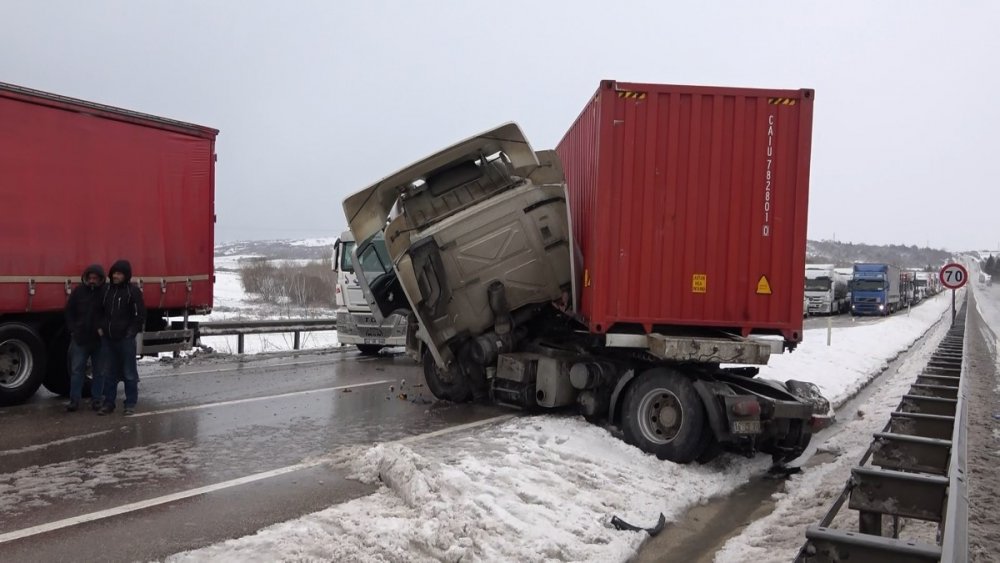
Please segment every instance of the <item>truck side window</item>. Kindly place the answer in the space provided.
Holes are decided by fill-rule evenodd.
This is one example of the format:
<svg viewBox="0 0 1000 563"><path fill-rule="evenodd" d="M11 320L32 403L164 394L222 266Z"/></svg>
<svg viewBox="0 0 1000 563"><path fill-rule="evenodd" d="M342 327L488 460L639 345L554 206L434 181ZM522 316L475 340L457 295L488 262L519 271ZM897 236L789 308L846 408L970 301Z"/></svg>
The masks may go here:
<svg viewBox="0 0 1000 563"><path fill-rule="evenodd" d="M340 271L354 273L354 268L352 258L353 251L355 246L355 242L349 241L344 241L341 246Z"/></svg>

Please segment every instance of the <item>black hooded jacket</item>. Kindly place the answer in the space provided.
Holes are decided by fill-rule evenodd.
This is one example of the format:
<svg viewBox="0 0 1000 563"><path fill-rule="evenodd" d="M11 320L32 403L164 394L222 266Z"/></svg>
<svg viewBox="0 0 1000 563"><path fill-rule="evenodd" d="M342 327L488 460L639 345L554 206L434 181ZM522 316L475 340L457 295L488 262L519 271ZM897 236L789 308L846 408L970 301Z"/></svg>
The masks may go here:
<svg viewBox="0 0 1000 563"><path fill-rule="evenodd" d="M88 348L95 348L100 342L98 331L101 315L102 298L104 290L105 274L103 269L98 263L86 267L81 277L82 283L73 289L67 301L65 309L65 321L72 338L77 345ZM97 286L92 287L87 284L87 277L94 272L99 276L100 280Z"/></svg>
<svg viewBox="0 0 1000 563"><path fill-rule="evenodd" d="M146 311L141 290L136 286L131 284L132 271L130 263L125 260L119 260L113 264L108 273L109 281L103 294L101 327L104 331L105 336L113 340L120 340L128 338L134 338L143 328L146 316ZM118 285L114 283L112 277L117 270L124 274L124 281Z"/></svg>

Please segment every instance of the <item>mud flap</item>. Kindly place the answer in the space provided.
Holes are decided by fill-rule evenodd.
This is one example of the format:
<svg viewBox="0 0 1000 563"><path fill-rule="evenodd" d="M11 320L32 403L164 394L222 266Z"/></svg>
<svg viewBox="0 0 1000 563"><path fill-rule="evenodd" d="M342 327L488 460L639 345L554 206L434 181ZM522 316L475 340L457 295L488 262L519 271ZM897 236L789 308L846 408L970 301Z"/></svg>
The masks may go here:
<svg viewBox="0 0 1000 563"><path fill-rule="evenodd" d="M643 528L627 523L616 516L612 517L611 523L618 531L644 531L648 533L650 537L655 537L664 530L666 522L665 517L661 512L657 524L651 528Z"/></svg>

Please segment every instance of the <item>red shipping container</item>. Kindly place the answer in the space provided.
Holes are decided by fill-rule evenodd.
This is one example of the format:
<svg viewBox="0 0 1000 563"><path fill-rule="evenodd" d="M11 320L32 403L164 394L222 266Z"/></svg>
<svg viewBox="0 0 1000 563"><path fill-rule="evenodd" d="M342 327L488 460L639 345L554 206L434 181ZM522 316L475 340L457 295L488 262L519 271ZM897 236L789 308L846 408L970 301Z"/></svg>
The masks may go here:
<svg viewBox="0 0 1000 563"><path fill-rule="evenodd" d="M118 257L131 260L135 281L143 283L147 308L165 310L208 310L212 305L214 234L214 171L216 130L0 83L0 210L0 314L61 311L66 301L66 281L78 284L82 270L90 263L100 263L107 269ZM187 288L189 278L193 289L189 296Z"/></svg>
<svg viewBox="0 0 1000 563"><path fill-rule="evenodd" d="M566 173L575 239L582 252L584 266L580 310L594 333L639 326L647 332L675 330L679 327L711 327L739 334L781 334L790 346L801 340L813 99L813 90L773 90L604 82L556 148Z"/></svg>

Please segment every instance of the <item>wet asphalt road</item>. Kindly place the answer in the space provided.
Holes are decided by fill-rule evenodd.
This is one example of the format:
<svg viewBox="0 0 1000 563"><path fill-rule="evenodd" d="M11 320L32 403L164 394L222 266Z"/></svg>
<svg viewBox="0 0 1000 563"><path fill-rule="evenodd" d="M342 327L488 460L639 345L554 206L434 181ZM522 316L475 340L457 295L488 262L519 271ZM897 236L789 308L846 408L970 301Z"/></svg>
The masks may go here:
<svg viewBox="0 0 1000 563"><path fill-rule="evenodd" d="M370 493L375 488L346 478L346 470L339 465L357 447L436 431L508 413L494 407L434 404L417 365L404 356L361 357L355 352L327 352L237 362L213 360L175 367L142 366L139 405L136 416L124 418L120 411L103 418L88 410L66 414L62 399L41 391L29 404L0 409L0 561L121 561L150 560L255 532L260 528ZM199 494L199 488L222 483L226 487Z"/></svg>

